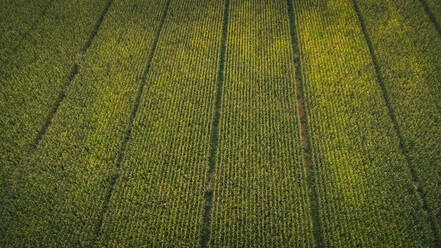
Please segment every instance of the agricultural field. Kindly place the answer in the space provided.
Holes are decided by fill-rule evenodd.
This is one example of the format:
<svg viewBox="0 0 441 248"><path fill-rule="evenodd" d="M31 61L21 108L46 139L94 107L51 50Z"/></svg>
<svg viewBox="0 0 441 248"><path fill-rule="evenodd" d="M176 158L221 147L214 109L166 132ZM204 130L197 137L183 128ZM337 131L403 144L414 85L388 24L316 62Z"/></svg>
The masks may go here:
<svg viewBox="0 0 441 248"><path fill-rule="evenodd" d="M71 0L0 0L0 247L441 247L441 2L437 0Z"/></svg>

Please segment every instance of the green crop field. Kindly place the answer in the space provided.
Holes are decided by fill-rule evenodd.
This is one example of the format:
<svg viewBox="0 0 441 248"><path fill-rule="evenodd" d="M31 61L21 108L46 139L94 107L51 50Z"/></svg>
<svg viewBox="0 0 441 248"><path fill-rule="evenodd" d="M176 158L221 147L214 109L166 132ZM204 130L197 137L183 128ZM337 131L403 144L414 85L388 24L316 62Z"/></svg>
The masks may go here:
<svg viewBox="0 0 441 248"><path fill-rule="evenodd" d="M441 248L441 0L27 0L0 0L0 247L430 247Z"/></svg>

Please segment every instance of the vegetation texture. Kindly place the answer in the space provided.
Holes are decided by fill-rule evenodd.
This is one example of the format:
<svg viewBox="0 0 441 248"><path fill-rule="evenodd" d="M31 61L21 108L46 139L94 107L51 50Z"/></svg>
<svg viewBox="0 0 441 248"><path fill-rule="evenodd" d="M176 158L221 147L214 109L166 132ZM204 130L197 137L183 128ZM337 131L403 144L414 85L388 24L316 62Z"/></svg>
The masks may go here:
<svg viewBox="0 0 441 248"><path fill-rule="evenodd" d="M435 0L130 0L0 0L0 220L0 247L441 247L441 3Z"/></svg>
<svg viewBox="0 0 441 248"><path fill-rule="evenodd" d="M400 140L403 152L407 159L407 163L424 210L432 222L432 228L439 246L440 244L441 202L441 134L440 130L441 116L441 65L440 61L441 41L441 36L436 33L433 23L427 18L423 8L418 1L384 1L380 6L376 1L360 0L360 12L365 16L367 33L373 48L373 52L376 57L381 82L389 104Z"/></svg>

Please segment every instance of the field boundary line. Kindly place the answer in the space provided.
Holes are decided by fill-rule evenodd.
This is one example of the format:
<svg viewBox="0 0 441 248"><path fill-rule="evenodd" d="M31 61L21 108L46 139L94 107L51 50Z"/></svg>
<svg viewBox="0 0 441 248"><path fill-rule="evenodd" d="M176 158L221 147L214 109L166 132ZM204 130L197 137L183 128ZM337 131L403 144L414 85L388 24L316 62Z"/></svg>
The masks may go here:
<svg viewBox="0 0 441 248"><path fill-rule="evenodd" d="M74 65L72 70L68 79L61 87L61 92L58 96L56 101L49 113L49 115L41 129L38 132L37 136L27 149L26 148L21 151L21 158L13 173L9 178L11 186L12 188L6 190L11 190L12 198L14 198L20 193L17 193L19 187L18 185L22 182L23 178L22 178L26 168L21 163L25 164L30 161L31 157L36 150L37 147L46 133L53 119L55 114L58 110L62 101L65 97L65 92L66 88L70 85L75 76L78 72L79 65L82 61L77 61ZM90 46L99 29L104 18L113 1L114 0L108 0L108 1L99 18L95 25L94 29L89 38L81 50L82 58ZM0 212L4 211L1 207Z"/></svg>
<svg viewBox="0 0 441 248"><path fill-rule="evenodd" d="M92 240L92 245L96 244L97 241L102 232L102 226L105 213L108 211L110 200L112 194L117 180L120 176L119 171L124 158L125 153L127 150L127 145L132 131L134 120L138 111L142 94L146 85L147 79L148 74L150 70L152 60L154 56L159 38L160 34L166 18L171 0L167 0L163 14L153 42L151 51L147 60L147 64L143 74L141 82L137 92L134 107L131 113L129 120L128 128L124 136L120 149L116 165L116 170L114 174L110 177L108 181L110 182L109 189L106 193L103 204L101 212L99 213L98 222L95 227L94 236Z"/></svg>
<svg viewBox="0 0 441 248"><path fill-rule="evenodd" d="M406 149L404 144L404 140L401 134L395 113L390 103L389 98L380 69L377 58L375 54L372 42L367 32L365 22L362 16L356 0L352 0L354 9L358 18L365 40L369 49L370 54L375 71L378 83L381 89L383 98L387 107L389 116L393 124L393 128L397 136L399 143L399 148L404 157L411 176L413 185L415 188L415 194L422 204L422 208L424 213L426 213L430 221L432 231L434 235L434 247L441 247L441 243L439 237L440 234L436 224L435 218L427 201L425 197L425 192L419 179L417 173L412 165L411 160Z"/></svg>
<svg viewBox="0 0 441 248"><path fill-rule="evenodd" d="M51 123L54 117L66 95L66 90L74 79L78 72L80 64L83 62L83 58L87 52L92 42L96 36L103 21L105 16L114 0L108 0L107 3L87 41L81 50L80 49L81 59L76 61L69 76L67 81L62 85L61 93L58 97L46 120L46 121L42 128L39 132L32 146L34 150L41 140L44 135L46 134L47 130Z"/></svg>
<svg viewBox="0 0 441 248"><path fill-rule="evenodd" d="M440 25L436 19L433 13L427 3L426 0L420 0L420 2L422 5L426 14L429 18L433 24L439 35L441 36L441 29Z"/></svg>
<svg viewBox="0 0 441 248"><path fill-rule="evenodd" d="M309 129L307 122L307 116L306 114L304 89L303 84L302 66L300 56L301 56L295 23L295 17L292 2L292 0L287 0L290 28L291 40L294 57L295 75L296 98L297 100L298 114L300 126L300 134L302 143L304 159L307 175L307 185L309 189L309 206L311 213L313 231L313 235L316 247L324 247L324 240L319 211L318 189L317 189L315 176L311 159L312 153L310 142Z"/></svg>
<svg viewBox="0 0 441 248"><path fill-rule="evenodd" d="M21 47L22 44L31 31L34 30L37 25L40 21L47 13L47 12L55 0L51 0L44 8L42 12L38 18L34 21L29 29L22 35L20 40L15 47L11 50L10 54L15 54L18 48Z"/></svg>
<svg viewBox="0 0 441 248"><path fill-rule="evenodd" d="M61 103L65 97L66 90L73 80L78 72L79 65L82 61L77 61L74 65L72 70L68 79L61 87L61 92L58 96L55 103L50 111L48 116L43 126L38 132L36 137L32 143L31 143L26 151L22 151L20 163L27 160L35 151L38 145L41 141L43 137L46 133L55 115L59 108ZM101 24L113 0L108 0L107 4L95 26L94 30L91 34L88 41L82 49L82 57L83 57L93 40L96 35ZM16 169L10 179L13 180L13 184L17 185L21 182L23 174L25 169L21 166L17 166Z"/></svg>
<svg viewBox="0 0 441 248"><path fill-rule="evenodd" d="M207 247L210 240L210 233L211 213L213 198L213 189L216 160L217 148L219 141L219 125L222 94L222 90L224 79L225 57L226 43L228 27L229 9L229 0L225 0L224 15L223 14L222 32L220 48L219 67L217 79L217 83L215 103L215 111L212 126L212 130L210 140L211 144L209 158L209 167L207 175L207 189L205 192L205 202L202 228L200 240L200 247L203 248Z"/></svg>

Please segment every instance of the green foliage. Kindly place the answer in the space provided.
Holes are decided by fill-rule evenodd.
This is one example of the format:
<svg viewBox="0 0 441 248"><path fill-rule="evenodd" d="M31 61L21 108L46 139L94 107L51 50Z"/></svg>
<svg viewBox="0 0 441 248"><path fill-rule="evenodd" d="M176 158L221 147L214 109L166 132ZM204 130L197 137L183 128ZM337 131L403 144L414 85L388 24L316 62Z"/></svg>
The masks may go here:
<svg viewBox="0 0 441 248"><path fill-rule="evenodd" d="M73 67L82 48L88 39L100 14L104 8L105 2L100 0L56 1L49 5L45 15L41 17L31 30L21 30L28 33L14 52L12 48L20 41L12 42L13 37L8 35L3 36L7 44L0 63L0 112L2 116L0 120L0 209L3 219L7 218L3 208L11 196L10 191L14 189L20 168L27 167L21 163L31 150L50 115L71 73ZM33 8L38 1L30 1L28 8L21 7L15 11L11 11L3 20L9 24L25 25L22 16L41 15L40 8ZM0 232L5 235L4 229L7 221L2 221ZM2 25L2 29L10 29L9 26ZM35 21L38 17L28 17ZM28 29L31 21L26 21ZM24 4L17 0L17 5Z"/></svg>
<svg viewBox="0 0 441 248"><path fill-rule="evenodd" d="M440 128L441 118L441 65L440 61L441 47L441 38L435 30L431 21L418 1L391 0L379 2L372 0L359 0L361 12L365 16L367 29L377 56L381 73L391 106L395 114L398 126L403 139L404 149L410 160L410 166L415 171L417 183L422 187L423 195L428 204L429 212L433 212L434 223L439 234L441 219L441 136Z"/></svg>
<svg viewBox="0 0 441 248"><path fill-rule="evenodd" d="M437 0L424 0L427 4L427 5L430 9L432 14L434 15L436 20L439 26L440 24L441 26L441 1ZM417 6L416 5L417 9L421 9L419 8L421 7Z"/></svg>
<svg viewBox="0 0 441 248"><path fill-rule="evenodd" d="M19 184L15 190L15 200L8 202L7 209L2 216L1 228L8 231L2 232L1 241L5 246L54 247L89 246L94 238L95 231L102 209L104 198L110 183L108 180L116 167L116 160L128 123L129 117L134 105L135 96L140 84L146 66L146 62L165 1L134 1L129 3L125 1L115 1L103 22L99 33L88 51L76 77L66 91L66 95L52 121L47 132L36 149L32 158L20 165L23 169ZM100 8L82 6L82 12L87 13L84 9L94 10L97 17L103 10L101 3ZM31 105L29 111L38 107ZM46 110L40 107L40 111Z"/></svg>
<svg viewBox="0 0 441 248"><path fill-rule="evenodd" d="M211 123L213 118L222 24L223 1L215 3L209 1L191 0L173 0L170 5L159 39L135 121L120 170L120 176L116 182L114 191L110 199L109 208L104 217L102 234L99 238L99 246L105 247L114 246L138 247L144 245L151 247L197 247L201 233L203 216L205 183L207 179L208 161L210 146Z"/></svg>
<svg viewBox="0 0 441 248"><path fill-rule="evenodd" d="M322 241L326 247L429 247L434 245L433 221L438 234L441 221L441 140L440 127L441 91L440 36L419 0L357 0L359 12L351 0L294 0L290 2L269 0L114 0L109 8L105 0L0 0L0 146L0 247L198 247L207 230L209 247L315 247ZM441 20L438 1L426 0L436 19ZM359 15L369 36L366 41ZM382 76L378 81L376 67ZM370 43L375 56L371 58ZM301 71L295 71L301 61Z"/></svg>
<svg viewBox="0 0 441 248"><path fill-rule="evenodd" d="M325 243L332 247L357 247L402 246L417 247L427 245L430 239L430 227L413 190L412 179L406 166L406 162L399 148L399 143L388 114L386 104L376 77L370 54L351 1L343 0L316 1L293 1L298 31L303 69L308 122L310 129L314 170L318 189L320 218L322 224Z"/></svg>
<svg viewBox="0 0 441 248"><path fill-rule="evenodd" d="M225 67L219 130L219 141L214 178L215 183L211 221L211 242L214 247L282 247L309 246L313 243L308 198L308 191L298 123L293 61L294 57L292 50L286 2L280 1L244 1L230 0Z"/></svg>
<svg viewBox="0 0 441 248"><path fill-rule="evenodd" d="M32 31L34 27L38 26L38 22L43 18L47 10L52 4L53 0L38 0L34 1L24 0L2 0L0 3L0 34L3 36L0 40L0 63L8 59L12 52L19 46L24 39L27 33Z"/></svg>

